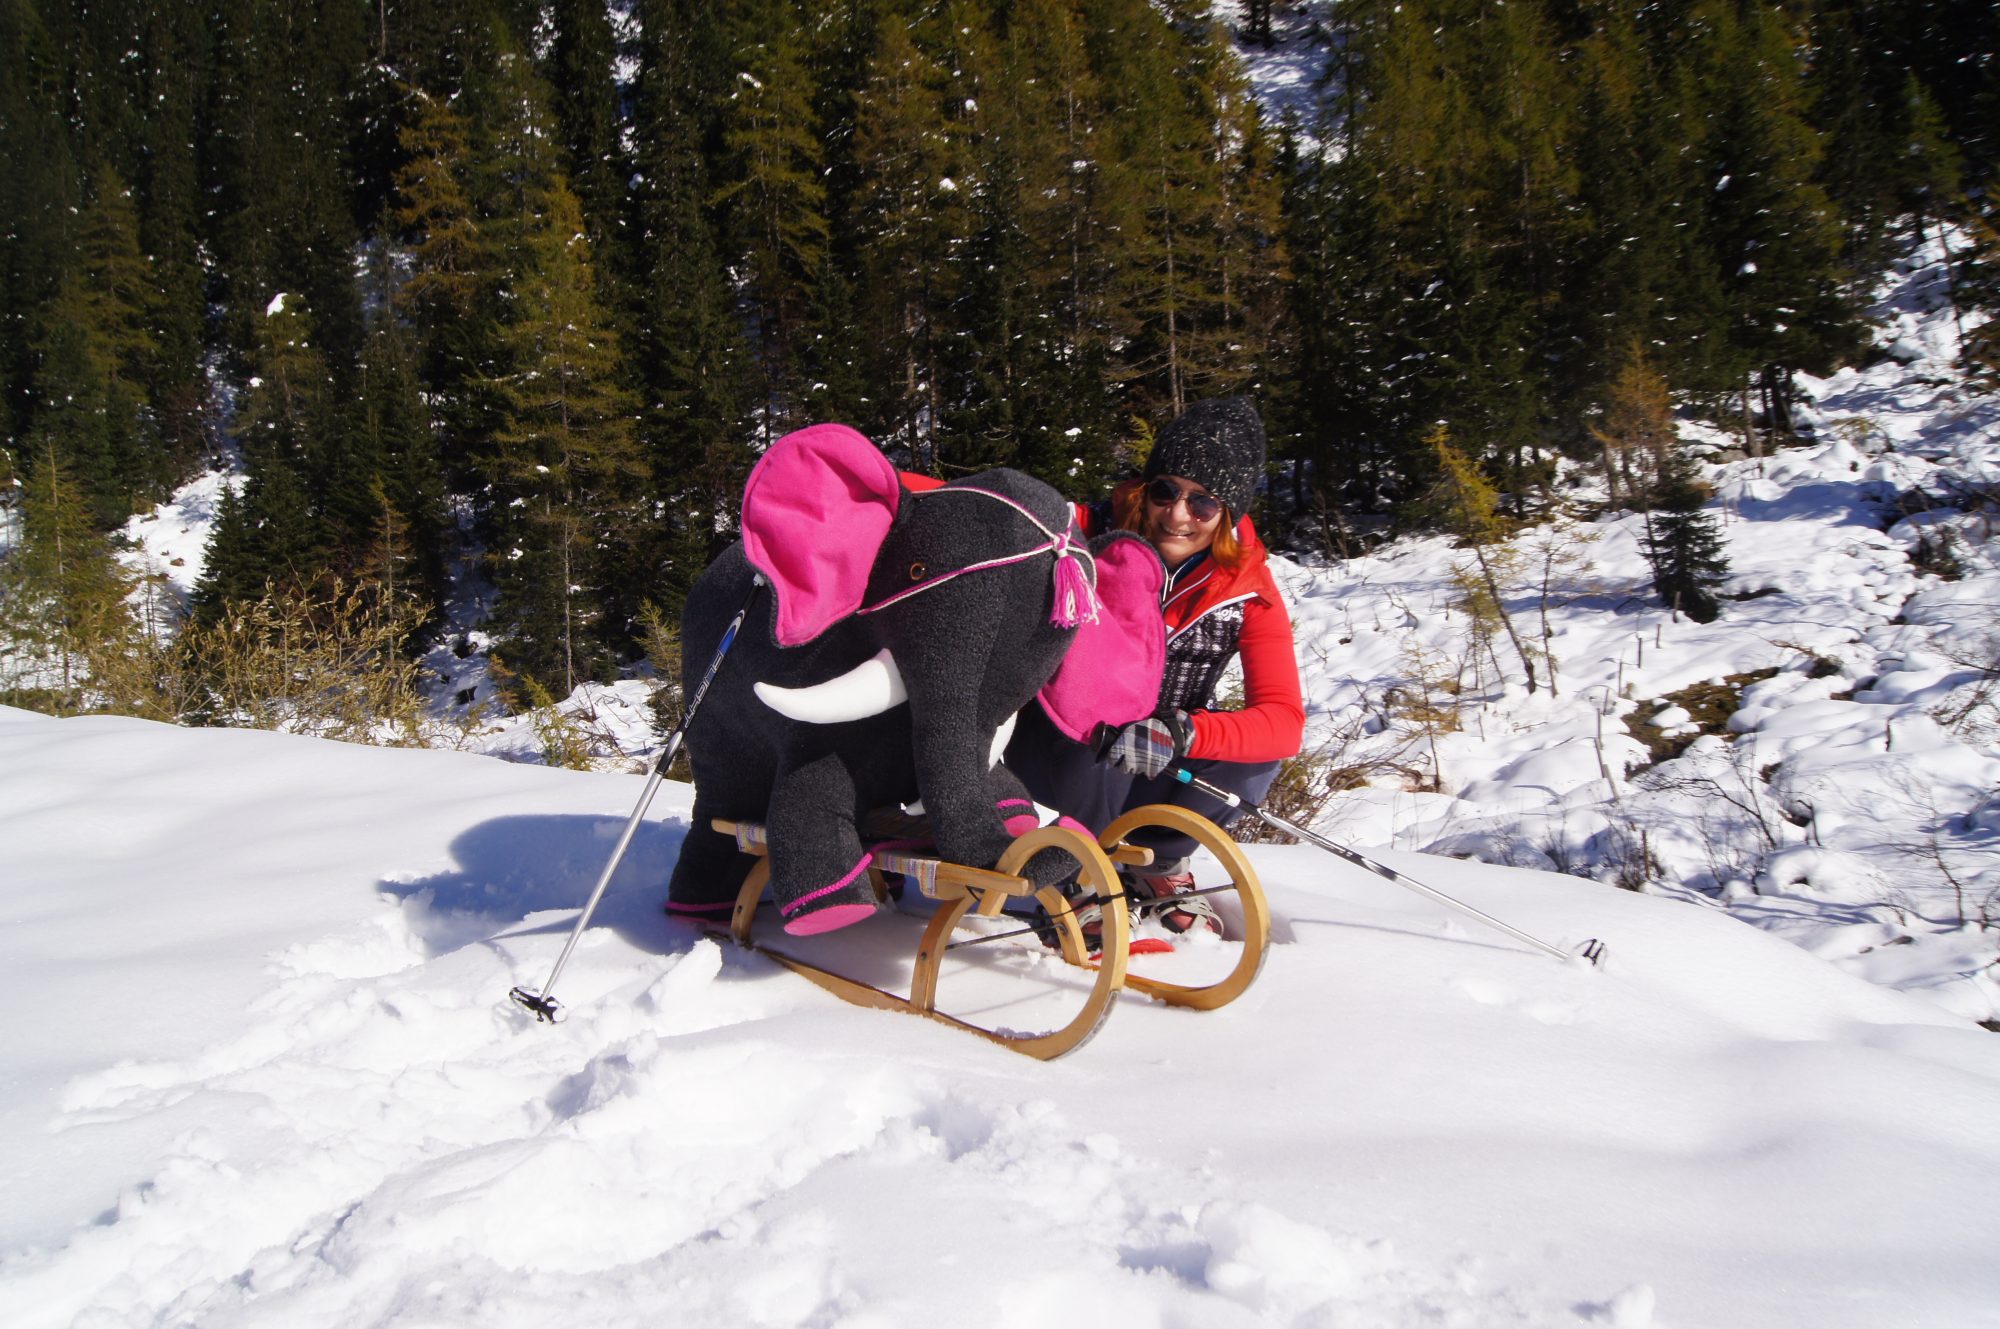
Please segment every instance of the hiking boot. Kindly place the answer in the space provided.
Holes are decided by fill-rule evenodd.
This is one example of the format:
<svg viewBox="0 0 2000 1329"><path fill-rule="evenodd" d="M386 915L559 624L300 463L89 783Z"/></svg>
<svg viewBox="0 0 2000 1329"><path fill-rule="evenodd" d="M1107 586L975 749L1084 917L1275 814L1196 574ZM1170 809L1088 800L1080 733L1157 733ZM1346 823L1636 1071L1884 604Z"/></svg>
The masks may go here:
<svg viewBox="0 0 2000 1329"><path fill-rule="evenodd" d="M1176 871L1147 875L1134 874L1128 878L1128 885L1138 911L1156 919L1168 932L1181 936L1204 931L1219 937L1223 934L1222 921L1207 896L1191 894L1197 889L1193 873L1182 868ZM1172 904L1150 903L1167 900L1179 896L1187 897Z"/></svg>
<svg viewBox="0 0 2000 1329"><path fill-rule="evenodd" d="M1060 887L1068 903L1068 908L1073 911L1087 951L1091 955L1097 955L1102 949L1102 910L1093 892L1072 881ZM1035 910L1033 926L1039 940L1051 950L1060 950L1060 929L1055 918L1039 906Z"/></svg>

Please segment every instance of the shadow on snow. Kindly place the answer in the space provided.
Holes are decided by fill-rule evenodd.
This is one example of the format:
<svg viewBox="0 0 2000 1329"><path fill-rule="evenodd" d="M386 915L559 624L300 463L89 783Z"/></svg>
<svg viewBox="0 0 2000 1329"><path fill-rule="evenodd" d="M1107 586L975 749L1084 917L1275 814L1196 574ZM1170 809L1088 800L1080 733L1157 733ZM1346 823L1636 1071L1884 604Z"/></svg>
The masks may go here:
<svg viewBox="0 0 2000 1329"><path fill-rule="evenodd" d="M401 903L412 929L433 958L472 943L569 932L610 857L626 821L621 817L571 815L501 817L469 828L449 846L456 867L416 880L381 881L377 890ZM610 927L634 947L661 955L684 949L691 934L669 922L662 913L667 883L686 831L685 823L646 821L641 823L592 919L591 929ZM531 915L560 910L558 917L528 925Z"/></svg>

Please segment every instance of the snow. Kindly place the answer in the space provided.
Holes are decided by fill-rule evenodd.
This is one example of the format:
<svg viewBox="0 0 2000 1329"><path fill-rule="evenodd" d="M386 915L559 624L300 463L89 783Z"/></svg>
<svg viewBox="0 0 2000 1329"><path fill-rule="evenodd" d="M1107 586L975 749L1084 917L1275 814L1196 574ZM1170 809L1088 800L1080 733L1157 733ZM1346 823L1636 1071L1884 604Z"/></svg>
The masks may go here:
<svg viewBox="0 0 2000 1329"><path fill-rule="evenodd" d="M127 520L120 533L129 544L121 559L132 572L163 580L184 605L203 574L208 543L225 490L241 491L244 475L219 468L203 472L177 490L165 504Z"/></svg>
<svg viewBox="0 0 2000 1329"><path fill-rule="evenodd" d="M554 771L458 753L367 748L292 736L0 711L0 835L7 847L1 956L16 996L1 1042L1 1320L12 1326L660 1323L689 1325L1170 1324L1853 1326L1993 1323L2000 1287L1982 1214L2000 1177L2000 1041L1933 1003L1865 981L1708 906L1608 889L1573 877L1379 849L1389 864L1558 945L1605 939L1605 969L1556 962L1306 846L1251 847L1274 907L1277 942L1259 984L1221 1012L1175 1011L1126 994L1098 1039L1060 1063L1037 1063L933 1023L844 1005L777 967L664 921L656 907L686 819L688 790L667 783L563 980L564 1022L539 1026L504 995L542 982L637 795L639 777Z"/></svg>

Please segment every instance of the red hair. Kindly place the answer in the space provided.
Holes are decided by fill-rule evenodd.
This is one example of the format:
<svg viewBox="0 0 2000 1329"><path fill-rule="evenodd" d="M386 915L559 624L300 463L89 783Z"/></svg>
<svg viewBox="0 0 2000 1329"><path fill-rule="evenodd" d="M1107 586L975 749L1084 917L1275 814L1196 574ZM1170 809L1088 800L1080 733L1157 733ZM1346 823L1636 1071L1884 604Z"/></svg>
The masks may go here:
<svg viewBox="0 0 2000 1329"><path fill-rule="evenodd" d="M1144 535L1145 508L1147 503L1144 483L1134 483L1115 492L1113 498L1113 529ZM1232 571L1238 567L1243 557L1242 546L1235 533L1235 517L1225 503L1222 507L1217 531L1207 552L1221 568Z"/></svg>

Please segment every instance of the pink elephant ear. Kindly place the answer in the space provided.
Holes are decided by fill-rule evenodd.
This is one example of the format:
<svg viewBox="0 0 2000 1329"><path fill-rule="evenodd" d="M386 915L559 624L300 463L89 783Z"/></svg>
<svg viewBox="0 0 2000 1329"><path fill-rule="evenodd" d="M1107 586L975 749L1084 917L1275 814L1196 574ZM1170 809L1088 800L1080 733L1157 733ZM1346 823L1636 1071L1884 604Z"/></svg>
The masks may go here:
<svg viewBox="0 0 2000 1329"><path fill-rule="evenodd" d="M776 640L781 647L809 641L862 605L874 560L898 510L902 489L895 468L866 437L845 425L828 423L808 427L779 438L756 464L747 480L742 509L743 544L748 561L771 581L777 599Z"/></svg>
<svg viewBox="0 0 2000 1329"><path fill-rule="evenodd" d="M1136 535L1120 533L1098 543L1095 553L1099 610L1096 621L1080 625L1056 673L1037 696L1056 728L1077 742L1089 742L1098 723L1121 725L1151 715L1157 705L1165 662L1165 633L1160 601L1166 570L1151 544Z"/></svg>

